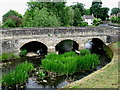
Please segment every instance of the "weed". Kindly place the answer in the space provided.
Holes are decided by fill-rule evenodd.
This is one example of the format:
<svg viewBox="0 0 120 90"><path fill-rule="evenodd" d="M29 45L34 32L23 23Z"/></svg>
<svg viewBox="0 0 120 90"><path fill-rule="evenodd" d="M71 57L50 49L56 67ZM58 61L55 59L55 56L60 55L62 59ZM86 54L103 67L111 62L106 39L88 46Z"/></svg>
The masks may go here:
<svg viewBox="0 0 120 90"><path fill-rule="evenodd" d="M33 71L33 67L34 68L32 63L28 63L27 61L25 62L24 62L20 64L17 66L16 66L15 70L12 70L8 73L3 75L3 84L7 86L19 84L21 84L25 82L29 76L28 74L32 69Z"/></svg>
<svg viewBox="0 0 120 90"><path fill-rule="evenodd" d="M44 72L43 71L39 71L38 76L42 79L44 79L46 76Z"/></svg>

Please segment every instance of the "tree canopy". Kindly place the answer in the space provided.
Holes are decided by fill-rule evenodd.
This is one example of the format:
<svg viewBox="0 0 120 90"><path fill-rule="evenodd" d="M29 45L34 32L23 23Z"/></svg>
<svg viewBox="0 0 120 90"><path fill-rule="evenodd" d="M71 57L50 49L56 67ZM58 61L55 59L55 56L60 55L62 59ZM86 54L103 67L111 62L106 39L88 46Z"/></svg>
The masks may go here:
<svg viewBox="0 0 120 90"><path fill-rule="evenodd" d="M11 10L9 11L5 14L3 16L3 26L6 27L17 27L21 26L22 22L22 15L17 12L18 11Z"/></svg>
<svg viewBox="0 0 120 90"><path fill-rule="evenodd" d="M118 16L116 15L120 12L120 8L112 8L111 13L111 15L115 15Z"/></svg>
<svg viewBox="0 0 120 90"><path fill-rule="evenodd" d="M93 0L92 4L90 8L90 13L94 15L94 17L99 18L103 20L105 20L109 17L108 13L109 9L108 7L102 7L102 1L100 0Z"/></svg>

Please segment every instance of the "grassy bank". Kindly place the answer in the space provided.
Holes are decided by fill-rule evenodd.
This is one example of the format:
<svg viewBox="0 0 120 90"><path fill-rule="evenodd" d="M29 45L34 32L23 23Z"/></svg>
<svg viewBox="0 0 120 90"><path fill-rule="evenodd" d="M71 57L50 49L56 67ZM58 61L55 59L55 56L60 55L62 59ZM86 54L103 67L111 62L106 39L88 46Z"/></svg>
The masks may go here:
<svg viewBox="0 0 120 90"><path fill-rule="evenodd" d="M86 77L85 77L82 79L72 83L64 87L65 88L118 88L119 84L120 86L120 81L118 81L118 58L120 58L119 52L120 52L118 48L119 44L118 46L118 43L114 43L110 45L109 45L114 52L114 56L111 62L112 63L107 64L106 66L99 70L91 74Z"/></svg>

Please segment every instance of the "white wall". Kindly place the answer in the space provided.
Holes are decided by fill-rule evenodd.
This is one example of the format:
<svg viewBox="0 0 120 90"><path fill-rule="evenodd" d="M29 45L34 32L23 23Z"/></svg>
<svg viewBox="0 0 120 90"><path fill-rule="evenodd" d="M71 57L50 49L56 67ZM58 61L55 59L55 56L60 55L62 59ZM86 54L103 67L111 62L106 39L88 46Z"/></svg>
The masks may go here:
<svg viewBox="0 0 120 90"><path fill-rule="evenodd" d="M89 23L88 24L88 25L92 25L93 23L93 19L85 19L85 22Z"/></svg>

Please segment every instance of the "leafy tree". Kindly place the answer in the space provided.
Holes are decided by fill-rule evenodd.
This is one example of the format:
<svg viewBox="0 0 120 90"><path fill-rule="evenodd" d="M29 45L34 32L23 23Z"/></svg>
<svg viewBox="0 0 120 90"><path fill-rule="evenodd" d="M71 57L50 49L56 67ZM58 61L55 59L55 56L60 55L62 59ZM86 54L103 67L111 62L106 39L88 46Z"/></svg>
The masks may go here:
<svg viewBox="0 0 120 90"><path fill-rule="evenodd" d="M15 22L11 19L7 19L4 23L2 27L5 28L12 28L16 27Z"/></svg>
<svg viewBox="0 0 120 90"><path fill-rule="evenodd" d="M22 15L18 13L17 11L12 10L8 11L6 14L3 15L3 23L5 26L10 26L10 29L11 27L18 27L21 26L22 23ZM8 25L8 22L10 25ZM13 22L15 23L13 24ZM12 19L10 20L10 19ZM12 21L11 21L12 20ZM10 23L11 23L11 24ZM7 25L6 25L7 24ZM14 25L15 24L15 25Z"/></svg>
<svg viewBox="0 0 120 90"><path fill-rule="evenodd" d="M103 20L105 20L110 16L108 14L109 8L106 7L102 7L102 1L100 0L95 0L92 2L92 6L90 8L90 13L94 15L94 17L99 18Z"/></svg>
<svg viewBox="0 0 120 90"><path fill-rule="evenodd" d="M81 13L78 8L75 8L74 13L74 21L73 25L75 26L79 26L82 22L83 21L81 15Z"/></svg>
<svg viewBox="0 0 120 90"><path fill-rule="evenodd" d="M84 4L78 2L76 3L75 4L75 5L70 6L75 10L77 7L81 13L82 17L84 15L85 11Z"/></svg>
<svg viewBox="0 0 120 90"><path fill-rule="evenodd" d="M3 17L3 23L7 20L9 16L16 16L20 18L22 18L22 15L17 12L18 11L11 10L9 11L1 17Z"/></svg>
<svg viewBox="0 0 120 90"><path fill-rule="evenodd" d="M64 16L66 20L64 21L64 25L67 26L73 25L74 21L73 19L74 17L74 10L70 7L65 7L65 12L66 10L65 15L66 16Z"/></svg>
<svg viewBox="0 0 120 90"><path fill-rule="evenodd" d="M86 9L85 11L85 15L91 15L90 9Z"/></svg>
<svg viewBox="0 0 120 90"><path fill-rule="evenodd" d="M102 6L102 2L100 1L94 1L93 0L92 5L90 8L90 11L92 15L93 13L94 17L99 18L99 14L102 13L100 11Z"/></svg>
<svg viewBox="0 0 120 90"><path fill-rule="evenodd" d="M117 17L117 15L120 11L120 8L112 8L111 13L111 15L114 15L114 13Z"/></svg>
<svg viewBox="0 0 120 90"><path fill-rule="evenodd" d="M29 27L51 27L60 26L60 23L56 16L56 15L51 12L51 13L47 11L47 8L43 8L40 10L37 8L36 7L34 11L33 14L34 12L34 17L30 19L29 18L29 22L25 21L24 24L24 26Z"/></svg>
<svg viewBox="0 0 120 90"><path fill-rule="evenodd" d="M28 7L28 8L25 14L24 19L25 21L22 22L25 24L26 20L29 25L30 23L30 21L34 18L35 14L34 12L37 7L38 9L39 10L40 10L44 8L47 8L47 11L56 15L56 16L59 20L60 21L62 26L64 26L68 24L67 22L69 21L66 21L66 17L68 14L68 10L66 13L65 2L40 2L38 1L40 0L36 0L39 2L33 2L34 1L30 2L27 3Z"/></svg>
<svg viewBox="0 0 120 90"><path fill-rule="evenodd" d="M100 12L98 16L100 18L103 20L105 20L110 16L108 14L109 8L105 7L103 8L102 9L101 7Z"/></svg>

